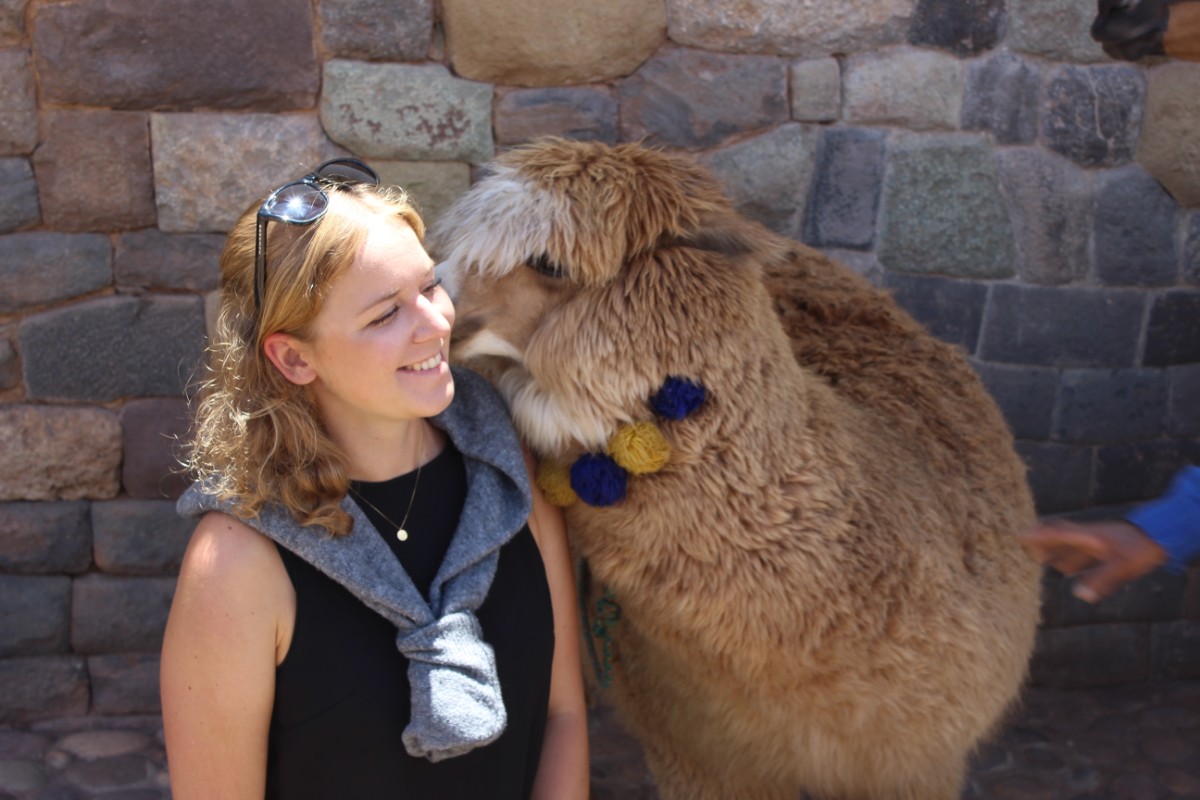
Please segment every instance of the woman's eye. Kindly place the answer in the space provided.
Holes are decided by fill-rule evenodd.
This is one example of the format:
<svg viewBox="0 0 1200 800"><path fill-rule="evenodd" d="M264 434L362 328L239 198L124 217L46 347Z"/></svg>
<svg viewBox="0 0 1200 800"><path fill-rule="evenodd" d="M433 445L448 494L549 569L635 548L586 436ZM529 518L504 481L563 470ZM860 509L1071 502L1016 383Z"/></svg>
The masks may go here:
<svg viewBox="0 0 1200 800"><path fill-rule="evenodd" d="M442 284L442 279L437 277L424 291L425 294L433 294Z"/></svg>
<svg viewBox="0 0 1200 800"><path fill-rule="evenodd" d="M370 328L382 325L394 317L398 310L398 306L392 306L389 310L369 323Z"/></svg>

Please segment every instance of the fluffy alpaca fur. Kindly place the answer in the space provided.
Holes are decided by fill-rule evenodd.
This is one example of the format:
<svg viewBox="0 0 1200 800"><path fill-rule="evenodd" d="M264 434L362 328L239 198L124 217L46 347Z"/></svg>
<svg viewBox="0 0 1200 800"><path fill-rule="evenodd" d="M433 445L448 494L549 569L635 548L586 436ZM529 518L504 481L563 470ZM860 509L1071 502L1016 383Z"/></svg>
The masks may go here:
<svg viewBox="0 0 1200 800"><path fill-rule="evenodd" d="M708 389L705 404L685 420L657 422L672 447L665 470L629 478L627 497L606 508L576 502L565 509L570 537L598 583L612 591L623 612L614 632L613 702L643 745L663 798L858 798L957 799L969 753L1012 703L1023 681L1037 621L1039 568L1022 554L1013 533L1034 520L1032 503L1004 421L959 351L930 337L886 295L820 254L737 215L710 176L689 159L635 146L543 140L507 153L443 218L433 240L458 311L455 356L489 373L509 401L520 432L540 458L568 464L582 453L601 451L619 425L655 418L647 400L669 375L690 378Z"/></svg>

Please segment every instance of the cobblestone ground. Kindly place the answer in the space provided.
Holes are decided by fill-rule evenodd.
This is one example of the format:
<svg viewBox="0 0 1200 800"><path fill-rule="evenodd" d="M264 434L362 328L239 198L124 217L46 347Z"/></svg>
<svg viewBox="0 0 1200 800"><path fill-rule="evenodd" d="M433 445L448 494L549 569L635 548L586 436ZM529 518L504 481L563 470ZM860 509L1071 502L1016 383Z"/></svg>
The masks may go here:
<svg viewBox="0 0 1200 800"><path fill-rule="evenodd" d="M1200 800L1200 682L1134 685L1090 691L1072 691L1040 688L1029 690L1024 704L994 742L985 745L975 760L963 800ZM159 718L155 717L88 718L47 721L26 726L0 728L0 800L169 800L170 794ZM657 796L636 743L624 733L610 711L600 708L591 716L593 800L655 800Z"/></svg>

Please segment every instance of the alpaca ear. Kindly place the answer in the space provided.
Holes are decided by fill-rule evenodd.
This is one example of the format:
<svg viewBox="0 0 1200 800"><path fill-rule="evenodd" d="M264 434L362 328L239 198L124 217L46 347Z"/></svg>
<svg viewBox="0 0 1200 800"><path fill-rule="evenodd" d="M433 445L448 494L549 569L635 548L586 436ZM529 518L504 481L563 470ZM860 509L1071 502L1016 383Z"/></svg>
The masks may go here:
<svg viewBox="0 0 1200 800"><path fill-rule="evenodd" d="M730 225L728 220L706 214L701 218L701 222L693 230L661 240L658 246L679 246L692 248L728 257L740 257L755 251L762 243L752 227L744 225Z"/></svg>
<svg viewBox="0 0 1200 800"><path fill-rule="evenodd" d="M285 379L296 385L305 385L312 382L317 376L306 355L307 346L293 335L277 332L268 336L263 343L263 351L266 356Z"/></svg>

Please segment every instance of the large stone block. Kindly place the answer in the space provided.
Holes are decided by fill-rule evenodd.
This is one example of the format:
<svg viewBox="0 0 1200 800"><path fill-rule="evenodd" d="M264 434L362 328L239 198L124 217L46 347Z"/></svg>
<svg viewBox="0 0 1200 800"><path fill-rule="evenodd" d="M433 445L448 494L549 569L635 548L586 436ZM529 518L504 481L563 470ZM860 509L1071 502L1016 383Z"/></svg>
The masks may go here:
<svg viewBox="0 0 1200 800"><path fill-rule="evenodd" d="M924 50L895 49L852 56L845 61L843 112L844 118L850 122L893 125L913 130L957 130L962 113L963 77L962 63L952 56Z"/></svg>
<svg viewBox="0 0 1200 800"><path fill-rule="evenodd" d="M123 432L123 448L122 485L128 495L136 499L177 498L191 481L183 474L180 462L187 439L189 422L187 401L181 399L154 398L127 402L120 415Z"/></svg>
<svg viewBox="0 0 1200 800"><path fill-rule="evenodd" d="M1191 619L1166 622L1154 625L1152 631L1152 663L1155 677L1170 681L1194 681L1200 679L1200 620Z"/></svg>
<svg viewBox="0 0 1200 800"><path fill-rule="evenodd" d="M1200 64L1179 62L1164 64L1149 71L1144 114L1136 150L1136 159L1152 175L1161 182L1182 206L1193 208L1200 207L1200 151L1195 142L1195 132L1200 129Z"/></svg>
<svg viewBox="0 0 1200 800"><path fill-rule="evenodd" d="M904 40L913 6L912 0L759 0L751 4L740 0L667 0L669 39L679 44L717 51L773 54L812 57L872 50Z"/></svg>
<svg viewBox="0 0 1200 800"><path fill-rule="evenodd" d="M1188 222L1184 245L1184 277L1187 282L1196 285L1200 285L1200 212L1190 212Z"/></svg>
<svg viewBox="0 0 1200 800"><path fill-rule="evenodd" d="M153 228L123 233L117 241L113 264L114 277L119 288L156 288L210 291L218 287L220 274L219 261L225 241L223 236L212 234L167 234Z"/></svg>
<svg viewBox="0 0 1200 800"><path fill-rule="evenodd" d="M1059 581L1060 603L1058 617L1060 626L1085 625L1105 623L1162 621L1176 619L1181 615L1187 577L1162 570L1157 570L1142 578L1125 584L1104 599L1094 604L1080 600L1072 594L1074 582L1069 580Z"/></svg>
<svg viewBox="0 0 1200 800"><path fill-rule="evenodd" d="M661 0L610 0L601 4L582 0L441 0L441 12L447 52L456 73L470 79L508 85L537 86L596 83L630 74L662 44L666 28L665 10Z"/></svg>
<svg viewBox="0 0 1200 800"><path fill-rule="evenodd" d="M95 408L18 405L2 405L0 409L0 452L5 454L0 460L0 500L104 499L114 497L119 489L119 467L121 459L121 433L117 415L111 411Z"/></svg>
<svg viewBox="0 0 1200 800"><path fill-rule="evenodd" d="M41 216L38 198L37 185L30 162L24 158L0 158L0 235L35 226L40 220Z"/></svg>
<svg viewBox="0 0 1200 800"><path fill-rule="evenodd" d="M17 386L20 381L20 367L16 352L8 338L0 338L0 391L11 389Z"/></svg>
<svg viewBox="0 0 1200 800"><path fill-rule="evenodd" d="M1105 624L1040 630L1031 664L1031 681L1034 685L1076 689L1116 685L1147 680L1149 676L1150 631L1148 626L1137 624Z"/></svg>
<svg viewBox="0 0 1200 800"><path fill-rule="evenodd" d="M0 723L18 723L69 716L80 716L87 713L89 701L88 676L84 659L77 656L42 656L25 658L0 659Z"/></svg>
<svg viewBox="0 0 1200 800"><path fill-rule="evenodd" d="M91 562L92 542L88 502L12 502L0 504L0 570L12 573L80 573L86 571Z"/></svg>
<svg viewBox="0 0 1200 800"><path fill-rule="evenodd" d="M1099 44L1090 38L1090 28L1096 12L1096 4L1087 0L1009 0L1007 45L1012 49L1041 56L1053 61L1095 62L1108 60Z"/></svg>
<svg viewBox="0 0 1200 800"><path fill-rule="evenodd" d="M195 519L186 519L176 514L174 501L115 500L93 503L92 516L95 558L97 566L106 573L120 575L172 575L177 573L185 550L195 523Z"/></svg>
<svg viewBox="0 0 1200 800"><path fill-rule="evenodd" d="M0 309L0 313L21 311L87 294L112 284L112 254L108 238L100 234L68 234L36 231L0 236Z"/></svg>
<svg viewBox="0 0 1200 800"><path fill-rule="evenodd" d="M151 116L151 135L159 229L165 232L195 233L204 232L227 233L256 198L262 201L271 190L315 167L333 152L315 115L288 115L199 113L191 114L155 114Z"/></svg>
<svg viewBox="0 0 1200 800"><path fill-rule="evenodd" d="M88 575L73 582L71 646L75 652L89 655L127 653L156 653L161 649L162 637L175 587L175 579L164 577L114 577L102 575Z"/></svg>
<svg viewBox="0 0 1200 800"><path fill-rule="evenodd" d="M1068 369L1063 371L1054 436L1058 440L1080 443L1109 443L1156 438L1162 434L1167 411L1168 391L1167 375L1164 370L1135 368L1131 369Z"/></svg>
<svg viewBox="0 0 1200 800"><path fill-rule="evenodd" d="M1088 446L1070 445L1048 442L1018 441L1015 448L1029 470L1028 478L1035 500L1037 510L1040 515L1054 514L1077 510L1088 505L1093 467L1093 448Z"/></svg>
<svg viewBox="0 0 1200 800"><path fill-rule="evenodd" d="M824 131L821 139L816 174L807 209L803 239L812 246L860 249L873 248L885 168L886 132L873 130L837 128Z"/></svg>
<svg viewBox="0 0 1200 800"><path fill-rule="evenodd" d="M670 147L700 149L712 147L735 135L767 128L788 120L786 67L779 59L760 56L719 54L671 48L655 56L631 76L618 84L622 138L626 140L642 139Z"/></svg>
<svg viewBox="0 0 1200 800"><path fill-rule="evenodd" d="M985 362L975 362L973 366L1004 415L1014 436L1020 439L1043 440L1049 438L1058 392L1058 372L1052 368L996 364Z"/></svg>
<svg viewBox="0 0 1200 800"><path fill-rule="evenodd" d="M1001 284L993 286L980 355L984 360L1031 365L1067 367L1133 367L1138 353L1144 307L1143 295L1138 291L1033 287Z"/></svg>
<svg viewBox="0 0 1200 800"><path fill-rule="evenodd" d="M889 158L891 169L884 189L882 234L880 244L880 261L888 270L973 278L1005 278L1014 275L1017 260L1011 223L999 186L995 161L990 145L981 137L959 134L903 137L892 144Z"/></svg>
<svg viewBox="0 0 1200 800"><path fill-rule="evenodd" d="M972 63L968 69L963 100L962 127L968 130L979 130L991 132L999 144L1031 144L1037 136L1040 75L1038 68L1031 62L1009 53L1000 53L990 58Z"/></svg>
<svg viewBox="0 0 1200 800"><path fill-rule="evenodd" d="M1170 391L1169 411L1167 421L1167 431L1170 435L1186 437L1200 437L1200 363L1181 366L1171 367L1168 371Z"/></svg>
<svg viewBox="0 0 1200 800"><path fill-rule="evenodd" d="M1084 166L1117 166L1131 160L1142 122L1145 79L1142 72L1130 65L1089 67L1067 66L1053 68L1047 71L1042 95L1041 136L1045 146Z"/></svg>
<svg viewBox="0 0 1200 800"><path fill-rule="evenodd" d="M1176 290L1164 293L1154 298L1146 331L1144 362L1146 366L1166 366L1200 362L1200 337L1197 333L1197 322L1200 318L1200 291L1188 290Z"/></svg>
<svg viewBox="0 0 1200 800"><path fill-rule="evenodd" d="M26 48L0 49L0 155L26 155L33 152L38 140L37 107L33 72L29 52ZM3 18L3 6L0 4L0 20ZM0 30L4 27L1 21Z"/></svg>
<svg viewBox="0 0 1200 800"><path fill-rule="evenodd" d="M331 139L361 156L402 160L456 160L477 163L490 159L494 153L491 125L493 88L488 84L456 78L440 64L405 65L332 60L324 64L324 85L320 102L321 120Z"/></svg>
<svg viewBox="0 0 1200 800"><path fill-rule="evenodd" d="M373 161L372 166L378 173L383 183L402 186L409 192L416 207L428 227L470 186L470 166L464 162L411 162Z"/></svg>
<svg viewBox="0 0 1200 800"><path fill-rule="evenodd" d="M792 118L799 121L825 122L838 120L841 113L841 67L836 58L817 58L794 62L789 69L792 102L791 107Z"/></svg>
<svg viewBox="0 0 1200 800"><path fill-rule="evenodd" d="M884 277L884 286L892 291L896 301L935 336L945 341L961 346L969 353L974 351L977 344L988 291L986 285L974 282L888 273Z"/></svg>
<svg viewBox="0 0 1200 800"><path fill-rule="evenodd" d="M975 55L991 49L997 45L1003 33L1006 17L1004 0L917 0L916 8L908 35L908 41L913 45L941 48L960 56Z"/></svg>
<svg viewBox="0 0 1200 800"><path fill-rule="evenodd" d="M148 120L145 113L100 111L54 111L43 114L42 141L33 158L43 218L47 225L61 231L119 230L153 225L156 218Z"/></svg>
<svg viewBox="0 0 1200 800"><path fill-rule="evenodd" d="M544 89L520 89L505 91L499 94L495 107L494 123L496 143L500 145L513 145L529 141L539 136L551 135L580 140L593 140L613 144L617 141L617 101L610 89L595 87L555 87Z"/></svg>
<svg viewBox="0 0 1200 800"><path fill-rule="evenodd" d="M1126 504L1138 503L1159 497L1168 489L1173 478L1183 466L1200 461L1200 444L1183 440L1159 440L1108 445L1097 448L1092 502L1101 505Z"/></svg>
<svg viewBox="0 0 1200 800"><path fill-rule="evenodd" d="M202 300L194 296L110 296L85 301L26 318L20 325L19 332L27 393L30 398L105 402L129 396L178 396L192 377L201 359L205 335Z"/></svg>
<svg viewBox="0 0 1200 800"><path fill-rule="evenodd" d="M1177 204L1158 182L1136 164L1103 173L1097 180L1094 222L1094 241L1096 274L1105 285L1162 286L1177 284L1179 276L1179 252L1176 245L1179 213Z"/></svg>
<svg viewBox="0 0 1200 800"><path fill-rule="evenodd" d="M24 12L29 0L0 0L0 45L8 45L22 41L26 34L24 19Z"/></svg>
<svg viewBox="0 0 1200 800"><path fill-rule="evenodd" d="M803 224L805 205L815 165L819 134L816 128L788 123L764 134L746 139L707 154L700 159L717 177L738 210L783 235L798 238Z"/></svg>
<svg viewBox="0 0 1200 800"><path fill-rule="evenodd" d="M59 105L104 106L117 109L253 108L266 111L312 108L320 80L313 44L312 9L307 0L287 0L250 4L237 0L184 0L167 4L151 0L78 0L74 2L43 3L35 5L33 51L43 102Z"/></svg>
<svg viewBox="0 0 1200 800"><path fill-rule="evenodd" d="M1002 188L1008 199L1019 259L1018 274L1025 283L1054 285L1078 282L1086 277L1091 264L1090 249L1093 216L1092 176L1065 159L1038 148L1012 148L1000 151L997 156Z"/></svg>
<svg viewBox="0 0 1200 800"><path fill-rule="evenodd" d="M160 660L157 655L141 654L123 654L103 656L90 656L86 661L91 680L93 713L112 715L152 715L161 713L159 677Z"/></svg>
<svg viewBox="0 0 1200 800"><path fill-rule="evenodd" d="M71 579L63 576L20 576L0 574L0 657L41 655L67 652L69 639Z"/></svg>
<svg viewBox="0 0 1200 800"><path fill-rule="evenodd" d="M324 0L319 6L321 40L332 56L367 60L416 61L425 58L432 44L433 32L433 0Z"/></svg>

